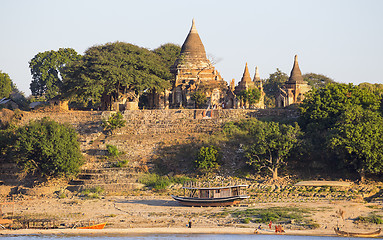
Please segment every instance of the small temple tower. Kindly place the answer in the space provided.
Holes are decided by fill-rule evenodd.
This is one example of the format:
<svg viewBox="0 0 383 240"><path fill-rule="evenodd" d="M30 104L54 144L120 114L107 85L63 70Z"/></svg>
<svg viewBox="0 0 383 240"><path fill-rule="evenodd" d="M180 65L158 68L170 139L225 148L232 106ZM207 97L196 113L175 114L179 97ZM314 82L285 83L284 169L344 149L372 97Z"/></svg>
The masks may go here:
<svg viewBox="0 0 383 240"><path fill-rule="evenodd" d="M235 93L238 95L241 91L248 90L250 88L254 88L255 86L254 82L251 79L250 74L249 72L247 63L246 63L243 75L240 82L238 84L235 89Z"/></svg>
<svg viewBox="0 0 383 240"><path fill-rule="evenodd" d="M288 81L280 88L280 92L276 99L277 105L277 107L284 107L288 106L292 104L301 103L304 99L304 94L312 89L311 88L304 80L301 73L298 63L298 59L297 55L295 55L294 64Z"/></svg>
<svg viewBox="0 0 383 240"><path fill-rule="evenodd" d="M263 83L261 79L259 73L257 65L255 69L255 74L253 80L255 87L260 91L261 95L259 101L254 107L262 109L266 108L265 107L264 101L265 93L263 89Z"/></svg>
<svg viewBox="0 0 383 240"><path fill-rule="evenodd" d="M170 70L175 74L175 83L172 92L171 107L176 108L182 107L191 108L195 108L195 104L191 97L194 92L199 91L203 93L207 96L207 105L214 106L220 106L227 89L227 84L218 72L207 58L205 50L196 28L194 19L193 19L191 28L182 46L180 55Z"/></svg>
<svg viewBox="0 0 383 240"><path fill-rule="evenodd" d="M263 86L259 76L258 68L256 66L256 72L253 81L252 80L249 72L247 63L246 63L244 72L240 82L238 84L235 88L235 94L238 95L242 91L254 88L257 88L261 93L260 101L257 103L251 106L245 106L247 107L264 108L264 97L265 93L263 91ZM236 106L239 107L243 107L241 106ZM243 104L242 102L241 105Z"/></svg>

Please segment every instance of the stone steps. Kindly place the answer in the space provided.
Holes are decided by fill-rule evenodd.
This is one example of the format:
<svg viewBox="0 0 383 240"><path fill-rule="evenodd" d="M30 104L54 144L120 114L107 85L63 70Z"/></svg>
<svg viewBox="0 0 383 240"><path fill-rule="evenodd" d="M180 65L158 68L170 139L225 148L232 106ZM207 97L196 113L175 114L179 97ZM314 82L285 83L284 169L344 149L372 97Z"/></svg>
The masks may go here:
<svg viewBox="0 0 383 240"><path fill-rule="evenodd" d="M71 191L77 191L79 192L88 189L99 187L103 189L107 193L118 193L131 190L138 189L142 188L145 185L138 183L139 174L133 171L129 168L99 168L97 169L83 169L76 179L70 181L67 189Z"/></svg>
<svg viewBox="0 0 383 240"><path fill-rule="evenodd" d="M113 183L103 184L101 183L97 184L93 184L73 185L68 185L66 189L70 191L75 191L79 192L83 191L87 189L97 188L98 187L104 190L105 193L120 193L125 191L129 191L143 188L144 186L143 184L135 182L130 182L132 183Z"/></svg>

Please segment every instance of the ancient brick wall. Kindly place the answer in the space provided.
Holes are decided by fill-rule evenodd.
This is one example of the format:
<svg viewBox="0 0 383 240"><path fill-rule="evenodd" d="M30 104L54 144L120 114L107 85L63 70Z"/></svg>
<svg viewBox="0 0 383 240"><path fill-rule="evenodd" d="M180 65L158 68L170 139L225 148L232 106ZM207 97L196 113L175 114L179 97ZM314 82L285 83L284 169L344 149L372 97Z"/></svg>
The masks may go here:
<svg viewBox="0 0 383 240"><path fill-rule="evenodd" d="M104 135L101 128L102 119L106 119L112 112L88 111L44 112L24 112L21 120L21 124L26 124L31 120L49 117L54 120L61 123L67 123L76 128L79 133L81 146L82 151L90 156L95 155L106 154L106 144L115 145L120 151L124 151L130 159L150 159L155 152L157 147L162 144L177 144L173 142L183 142L196 137L202 133L212 133L220 129L225 122L253 117L258 118L297 118L297 112L292 110L282 109L261 109L257 110L237 109L226 109L214 110L207 112L204 110L182 109L169 109L167 110L132 110L124 111L123 115L126 121L126 126L115 131L113 135Z"/></svg>

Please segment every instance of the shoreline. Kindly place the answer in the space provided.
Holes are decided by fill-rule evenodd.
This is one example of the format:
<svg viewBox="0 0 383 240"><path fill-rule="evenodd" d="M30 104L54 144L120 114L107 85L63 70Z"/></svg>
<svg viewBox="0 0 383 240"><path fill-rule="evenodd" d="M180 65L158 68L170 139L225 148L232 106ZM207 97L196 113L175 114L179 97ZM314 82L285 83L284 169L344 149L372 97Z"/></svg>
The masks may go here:
<svg viewBox="0 0 383 240"><path fill-rule="evenodd" d="M284 233L276 233L271 230L260 230L258 234L255 234L253 228L235 228L231 227L221 228L200 228L195 228L123 228L115 229L117 228L97 229L30 229L8 230L0 230L0 236L43 235L57 235L80 236L97 236L110 235L114 236L139 235L166 234L218 234L231 235L229 234L238 235L278 235L313 236L338 236L334 233L330 233L329 231L317 230L289 230Z"/></svg>

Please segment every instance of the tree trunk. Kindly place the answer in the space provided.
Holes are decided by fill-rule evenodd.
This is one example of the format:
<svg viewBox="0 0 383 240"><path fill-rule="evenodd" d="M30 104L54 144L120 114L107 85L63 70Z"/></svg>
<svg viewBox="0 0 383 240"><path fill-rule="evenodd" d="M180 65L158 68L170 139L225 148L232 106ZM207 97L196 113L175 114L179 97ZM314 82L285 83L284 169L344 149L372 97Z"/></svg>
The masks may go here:
<svg viewBox="0 0 383 240"><path fill-rule="evenodd" d="M365 171L364 170L360 170L359 172L360 178L360 182L363 183L365 182Z"/></svg>
<svg viewBox="0 0 383 240"><path fill-rule="evenodd" d="M278 168L274 168L273 170L272 168L272 172L273 178L274 180L278 178Z"/></svg>

